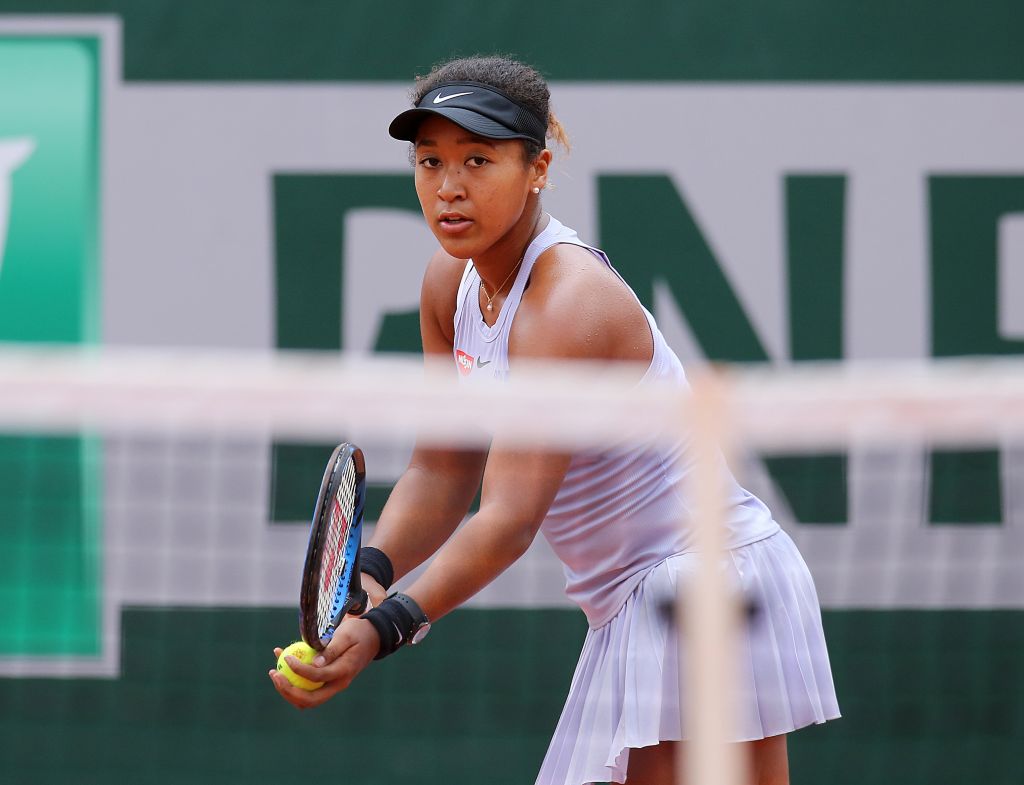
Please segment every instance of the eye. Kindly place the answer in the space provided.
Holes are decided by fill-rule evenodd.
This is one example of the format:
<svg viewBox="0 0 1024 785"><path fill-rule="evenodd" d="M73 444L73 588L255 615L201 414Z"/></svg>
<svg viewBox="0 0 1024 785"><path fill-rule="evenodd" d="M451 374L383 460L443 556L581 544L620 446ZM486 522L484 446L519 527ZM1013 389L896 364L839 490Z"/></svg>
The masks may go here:
<svg viewBox="0 0 1024 785"><path fill-rule="evenodd" d="M475 168L481 167L488 163L488 159L483 156L478 155L470 157L467 161L467 164Z"/></svg>
<svg viewBox="0 0 1024 785"><path fill-rule="evenodd" d="M440 167L440 160L433 156L425 156L420 158L418 162L420 166L429 169L434 169Z"/></svg>

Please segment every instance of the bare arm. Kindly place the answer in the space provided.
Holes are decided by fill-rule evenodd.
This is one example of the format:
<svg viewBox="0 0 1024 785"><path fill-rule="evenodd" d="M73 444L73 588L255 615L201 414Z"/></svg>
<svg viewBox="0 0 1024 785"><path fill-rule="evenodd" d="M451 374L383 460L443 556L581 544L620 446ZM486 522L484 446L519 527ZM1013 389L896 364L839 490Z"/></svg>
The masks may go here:
<svg viewBox="0 0 1024 785"><path fill-rule="evenodd" d="M410 464L396 484L382 512L369 545L381 549L390 559L394 567L396 580L413 570L440 548L467 514L472 500L481 481L484 459L483 453L472 451L441 450L418 446L414 452Z"/></svg>
<svg viewBox="0 0 1024 785"><path fill-rule="evenodd" d="M490 453L484 478L481 508L454 535L438 553L425 572L409 588L407 593L416 599L431 621L440 618L476 594L510 566L529 548L563 479L571 457L563 454L506 450L496 445Z"/></svg>

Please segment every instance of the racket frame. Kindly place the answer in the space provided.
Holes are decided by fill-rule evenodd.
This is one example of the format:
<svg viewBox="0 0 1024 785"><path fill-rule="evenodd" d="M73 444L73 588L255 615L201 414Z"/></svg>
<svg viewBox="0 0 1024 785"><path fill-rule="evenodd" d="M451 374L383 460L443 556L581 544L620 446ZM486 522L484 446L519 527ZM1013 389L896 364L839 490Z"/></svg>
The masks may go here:
<svg viewBox="0 0 1024 785"><path fill-rule="evenodd" d="M304 641L317 651L322 651L326 647L344 616L349 612L360 613L366 608L366 595L361 586L359 563L362 521L365 501L365 460L361 449L349 443L342 443L335 448L326 466L314 510L300 590L300 633ZM318 611L324 567L324 551L330 527L330 520L333 502L344 477L349 459L353 462L355 471L355 496L347 543L344 553L345 563L331 602L331 621L321 634L318 623Z"/></svg>

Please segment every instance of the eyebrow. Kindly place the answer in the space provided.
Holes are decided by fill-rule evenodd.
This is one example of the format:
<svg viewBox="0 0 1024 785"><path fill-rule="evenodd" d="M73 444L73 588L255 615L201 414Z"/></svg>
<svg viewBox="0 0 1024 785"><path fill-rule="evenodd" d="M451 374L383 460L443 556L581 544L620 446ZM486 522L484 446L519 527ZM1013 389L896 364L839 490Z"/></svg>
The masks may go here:
<svg viewBox="0 0 1024 785"><path fill-rule="evenodd" d="M459 137L455 140L457 144L464 145L476 144L486 146L492 149L498 148L491 140L485 137L474 135L466 135ZM424 138L417 141L414 146L418 147L429 146L436 147L438 144L436 140L428 138Z"/></svg>

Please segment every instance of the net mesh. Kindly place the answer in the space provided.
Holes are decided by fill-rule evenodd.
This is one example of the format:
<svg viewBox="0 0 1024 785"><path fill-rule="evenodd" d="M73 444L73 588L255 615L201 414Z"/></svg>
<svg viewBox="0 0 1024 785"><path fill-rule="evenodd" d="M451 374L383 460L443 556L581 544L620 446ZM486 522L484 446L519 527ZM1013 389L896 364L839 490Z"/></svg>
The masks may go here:
<svg viewBox="0 0 1024 785"><path fill-rule="evenodd" d="M296 716L277 696L264 675L273 664L272 647L298 638L298 589L310 517L326 458L339 441L357 442L368 456L367 535L408 456L415 429L462 446L497 432L574 448L686 428L693 403L666 389L637 390L624 378L592 369L540 369L484 397L434 379L415 362L342 362L326 359L7 352L0 353L0 638L1 769L13 781L107 782L129 771L136 782L266 782L294 774L294 749L322 745L344 755L346 778L362 783L478 781L532 783L566 693L587 623L564 599L562 571L541 537L504 576L440 623L424 645L368 669L344 696L311 713ZM1018 750L1024 727L1024 443L1024 369L1010 362L775 371L729 370L718 390L728 402L724 439L741 482L767 502L809 563L819 590L843 720L795 733L789 744L793 783L1019 783L1022 772Z"/></svg>

